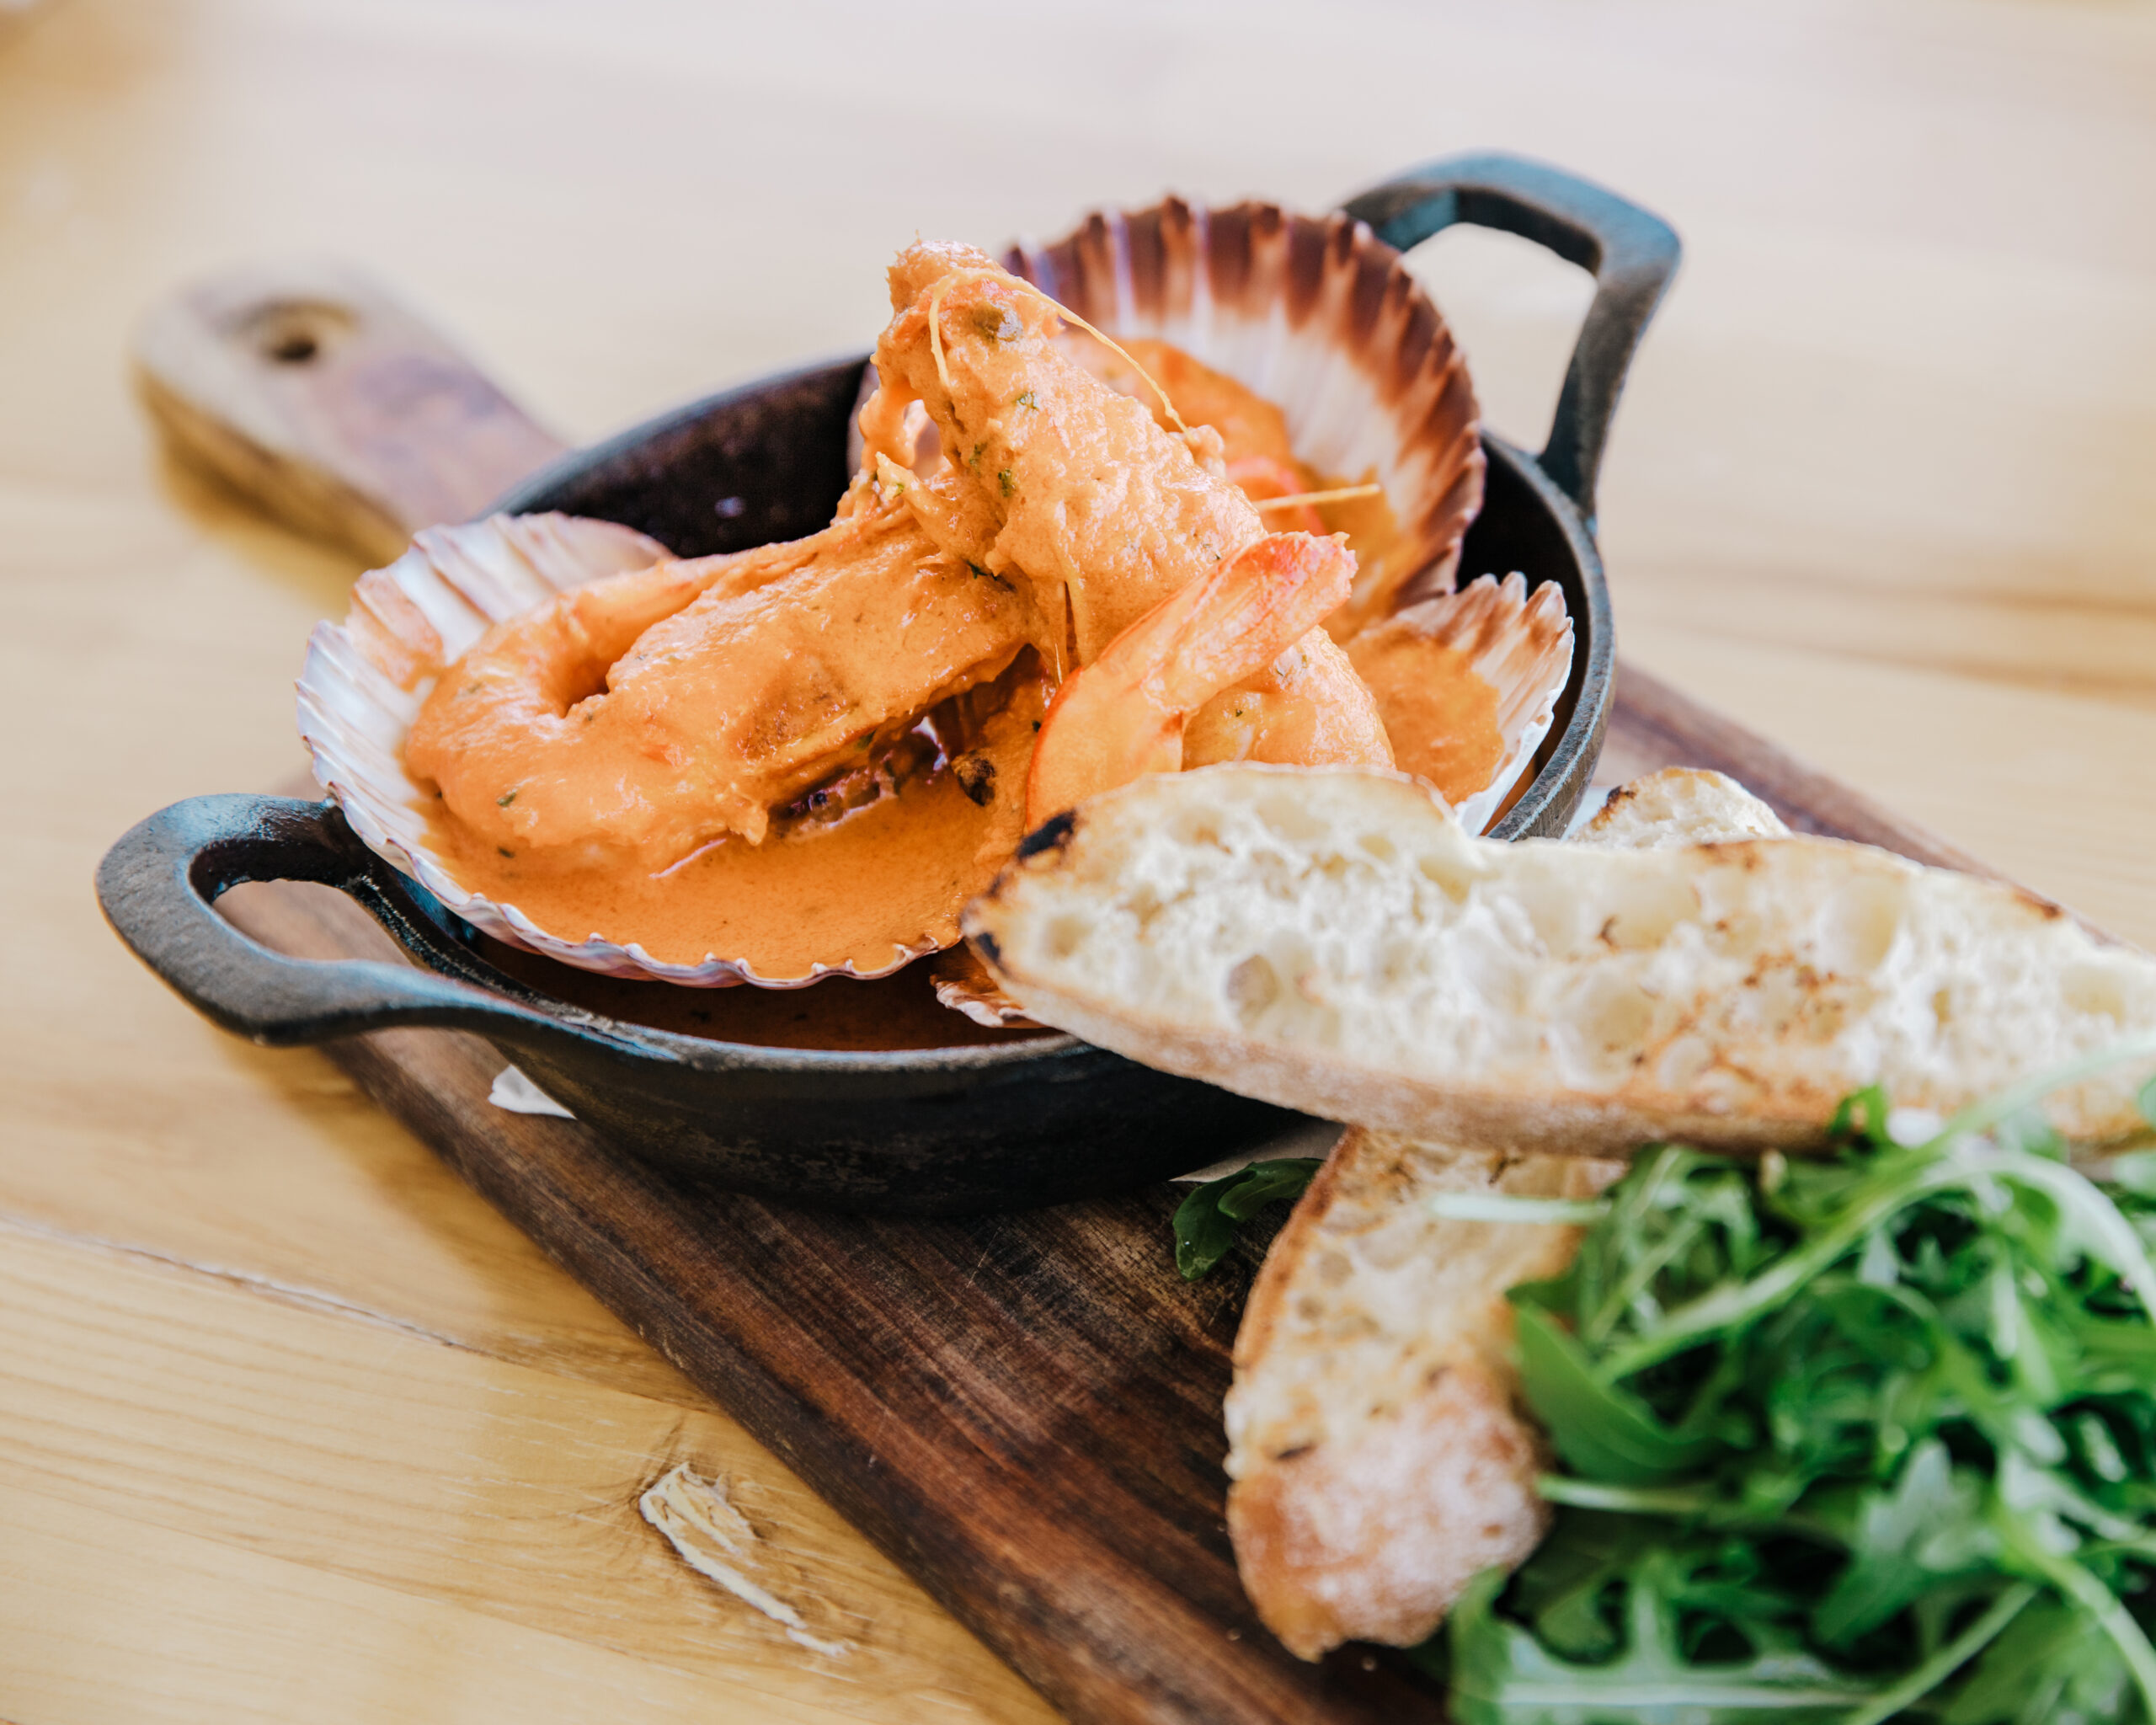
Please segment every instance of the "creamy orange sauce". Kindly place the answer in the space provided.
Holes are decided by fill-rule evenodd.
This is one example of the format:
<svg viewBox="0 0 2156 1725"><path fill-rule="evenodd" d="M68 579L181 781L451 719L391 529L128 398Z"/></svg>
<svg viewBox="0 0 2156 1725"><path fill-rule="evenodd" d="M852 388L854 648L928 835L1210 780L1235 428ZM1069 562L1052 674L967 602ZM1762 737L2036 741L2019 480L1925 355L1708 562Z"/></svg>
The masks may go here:
<svg viewBox="0 0 2156 1725"><path fill-rule="evenodd" d="M1401 631L1363 638L1350 646L1350 657L1383 712L1397 767L1428 780L1454 806L1488 787L1505 756L1505 745L1497 720L1497 691L1473 670L1467 654L1417 634Z"/></svg>
<svg viewBox="0 0 2156 1725"><path fill-rule="evenodd" d="M1369 496L1331 501L1315 506L1326 532L1345 532L1358 561L1357 599L1327 624L1337 640L1342 640L1355 629L1368 627L1374 619L1368 614L1369 595L1389 592L1393 576L1390 565L1397 554L1402 535L1400 523L1383 491ZM1376 482L1374 467L1357 479L1312 475L1311 490L1326 490Z"/></svg>
<svg viewBox="0 0 2156 1725"><path fill-rule="evenodd" d="M440 807L430 816L435 845L461 885L518 909L543 930L574 943L596 935L665 962L695 965L712 957L740 961L766 980L808 978L819 964L875 971L897 963L905 948L953 943L963 905L986 889L1022 835L1026 769L1044 694L1038 678L1021 681L1001 710L985 718L957 759L904 774L835 820L810 804L845 800L842 783L805 798L758 844L731 835L669 872L600 867L496 845Z"/></svg>

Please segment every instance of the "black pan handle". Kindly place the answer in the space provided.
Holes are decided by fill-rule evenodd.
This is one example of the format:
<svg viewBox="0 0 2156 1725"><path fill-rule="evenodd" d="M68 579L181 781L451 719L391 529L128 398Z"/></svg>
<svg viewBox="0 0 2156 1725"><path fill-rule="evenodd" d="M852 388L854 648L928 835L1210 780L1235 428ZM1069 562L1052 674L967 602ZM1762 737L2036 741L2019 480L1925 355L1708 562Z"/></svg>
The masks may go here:
<svg viewBox="0 0 2156 1725"><path fill-rule="evenodd" d="M1542 163L1504 153L1449 157L1406 173L1348 201L1344 212L1369 224L1380 238L1404 252L1459 222L1509 232L1533 240L1594 275L1597 290L1572 352L1540 467L1593 523L1596 482L1609 427L1634 352L1678 266L1682 246L1674 231L1658 216L1583 179Z"/></svg>
<svg viewBox="0 0 2156 1725"><path fill-rule="evenodd" d="M331 804L235 793L198 797L172 805L135 825L102 859L96 879L100 905L123 942L169 986L218 1025L267 1046L312 1044L390 1027L446 1026L478 1031L515 1044L623 1043L596 1025L560 1023L487 989L397 962L296 959L261 945L215 913L214 902L228 888L252 880L298 880L324 884L351 895L403 943L440 946L439 932L420 927L387 864L368 851Z"/></svg>

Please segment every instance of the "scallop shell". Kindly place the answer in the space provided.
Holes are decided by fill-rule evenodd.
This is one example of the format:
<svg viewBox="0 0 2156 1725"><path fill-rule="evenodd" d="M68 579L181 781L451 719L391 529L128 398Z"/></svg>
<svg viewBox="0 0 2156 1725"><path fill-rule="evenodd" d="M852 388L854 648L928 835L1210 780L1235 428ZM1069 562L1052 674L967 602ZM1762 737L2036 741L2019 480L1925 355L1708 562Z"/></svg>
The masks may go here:
<svg viewBox="0 0 2156 1725"><path fill-rule="evenodd" d="M940 1004L988 1028L1043 1028L1006 992L969 945L962 943L938 953L930 962L933 990Z"/></svg>
<svg viewBox="0 0 2156 1725"><path fill-rule="evenodd" d="M1351 661L1359 654L1424 643L1460 653L1475 675L1497 692L1495 719L1505 750L1488 785L1462 801L1454 811L1470 833L1485 833L1506 807L1554 723L1556 706L1570 677L1574 633L1561 590L1554 581L1536 587L1530 596L1524 574L1513 573L1501 581L1486 574L1460 590L1418 601L1347 644ZM1381 692L1379 709L1400 741Z"/></svg>
<svg viewBox="0 0 2156 1725"><path fill-rule="evenodd" d="M1485 471L1476 401L1463 358L1440 312L1395 249L1347 216L1305 216L1258 201L1218 209L1172 197L1139 212L1097 211L1059 242L1011 248L1004 264L1110 334L1159 338L1238 381L1282 409L1297 457L1321 473L1353 481L1374 470L1402 535L1383 579L1391 607L1454 586L1464 534L1481 505Z"/></svg>
<svg viewBox="0 0 2156 1725"><path fill-rule="evenodd" d="M424 529L395 564L361 577L345 622L316 626L298 685L298 724L319 784L338 802L359 838L475 927L500 940L591 972L691 985L803 985L828 974L883 975L932 949L935 943L899 948L892 964L870 971L820 966L811 975L771 983L736 960L712 958L696 964L673 964L596 937L576 943L544 931L518 909L465 889L430 842L427 816L433 793L409 775L402 746L435 674L462 655L492 624L529 610L559 591L669 558L668 547L632 529L603 521L548 513Z"/></svg>

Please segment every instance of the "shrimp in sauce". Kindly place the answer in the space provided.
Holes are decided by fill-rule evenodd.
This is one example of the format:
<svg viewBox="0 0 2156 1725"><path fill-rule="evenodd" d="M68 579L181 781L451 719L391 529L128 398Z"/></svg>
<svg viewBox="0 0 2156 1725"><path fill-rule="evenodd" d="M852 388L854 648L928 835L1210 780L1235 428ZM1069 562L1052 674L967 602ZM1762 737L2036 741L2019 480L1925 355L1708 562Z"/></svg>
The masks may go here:
<svg viewBox="0 0 2156 1725"><path fill-rule="evenodd" d="M1187 439L1162 434L1140 404L1112 392L1064 354L1054 339L1061 321L1054 304L969 247L917 243L892 269L894 316L875 351L882 387L862 411L867 447L903 465L910 452L898 435L905 405L920 399L935 423L947 462L948 496L963 505L965 553L995 574L1017 576L1028 588L1044 630L1043 655L1062 672L1092 662L1123 629L1206 569L1265 536L1267 526L1249 500L1222 478L1219 435L1201 426Z"/></svg>
<svg viewBox="0 0 2156 1725"><path fill-rule="evenodd" d="M1102 655L1065 681L1049 712L1035 749L1027 784L1027 821L1031 827L1091 795L1120 786L1145 773L1178 772L1185 766L1184 734L1187 717L1225 690L1267 667L1316 628L1317 622L1347 598L1354 570L1353 558L1336 542L1298 534L1266 536L1168 598L1118 638Z"/></svg>
<svg viewBox="0 0 2156 1725"><path fill-rule="evenodd" d="M1073 362L1059 339L1057 309L1034 291L965 248L916 245L891 272L896 316L877 350L883 388L862 416L869 446L905 458L897 430L911 401L925 403L946 451L963 454L943 483L956 523L963 513L973 525L967 550L990 569L1022 574L1045 625L1065 617L1068 633L1041 644L1050 656L1060 648L1082 672L1168 599L1259 544L1283 538L1227 475L1222 435L1203 425L1174 436L1137 400L1103 386L1091 366ZM1317 623L1347 597L1345 590L1299 631L1226 680L1214 680L1176 709L1178 739L1184 714L1219 695L1221 719L1200 724L1199 758L1390 765L1391 756L1369 692ZM1200 387L1200 399L1235 426L1243 460L1281 484L1287 435L1278 409L1185 355L1170 373ZM1353 557L1336 545L1331 550L1352 578ZM1182 627L1197 632L1204 617L1192 612ZM1177 352L1152 343L1155 357Z"/></svg>
<svg viewBox="0 0 2156 1725"><path fill-rule="evenodd" d="M806 979L842 962L863 975L955 938L957 908L983 886L1027 825L1139 774L1228 760L1390 765L1393 756L1372 694L1321 624L1350 595L1357 558L1308 505L1258 510L1303 485L1278 408L1161 343L1142 349L1192 403L1196 425L1117 391L1065 350L1056 307L969 248L916 244L891 270L894 316L876 350L879 389L861 414L868 462L822 534L731 557L668 563L570 590L494 628L436 683L407 740L407 764L439 787L460 859L531 914L691 959L724 940L753 980ZM913 467L923 409L943 455L925 478Z"/></svg>
<svg viewBox="0 0 2156 1725"><path fill-rule="evenodd" d="M733 558L666 564L576 589L494 629L435 686L406 743L408 764L435 782L449 810L477 835L511 852L595 847L651 871L668 867L727 832L760 841L771 810L911 727L926 708L1001 673L1025 644L1027 617L1011 589L938 551L905 504L860 484L838 522L811 538Z"/></svg>

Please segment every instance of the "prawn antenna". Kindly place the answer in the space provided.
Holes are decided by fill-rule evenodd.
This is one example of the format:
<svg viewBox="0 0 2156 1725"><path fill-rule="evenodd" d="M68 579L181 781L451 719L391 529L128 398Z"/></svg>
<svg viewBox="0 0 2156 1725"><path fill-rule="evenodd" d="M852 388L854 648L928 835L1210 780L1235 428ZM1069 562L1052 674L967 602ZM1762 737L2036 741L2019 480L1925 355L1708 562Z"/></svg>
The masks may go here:
<svg viewBox="0 0 2156 1725"><path fill-rule="evenodd" d="M940 310L943 294L954 281L983 275L986 272L974 270L949 273L939 278L931 291L928 319L931 352L937 376L955 415L955 395L948 373L940 334Z"/></svg>
<svg viewBox="0 0 2156 1725"><path fill-rule="evenodd" d="M1065 307L1033 283L1022 283L1026 288L1054 308L1065 318L1088 333L1131 366L1154 392L1168 417L1173 422L1179 435L1188 440L1190 430L1162 386L1123 346L1086 320Z"/></svg>
<svg viewBox="0 0 2156 1725"><path fill-rule="evenodd" d="M1261 512L1294 506L1351 500L1382 494L1383 487L1376 483L1366 483L1355 485L1294 494L1253 501L1253 506Z"/></svg>

